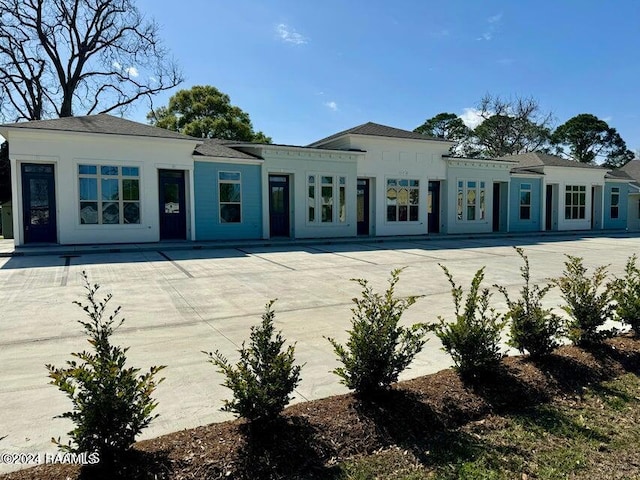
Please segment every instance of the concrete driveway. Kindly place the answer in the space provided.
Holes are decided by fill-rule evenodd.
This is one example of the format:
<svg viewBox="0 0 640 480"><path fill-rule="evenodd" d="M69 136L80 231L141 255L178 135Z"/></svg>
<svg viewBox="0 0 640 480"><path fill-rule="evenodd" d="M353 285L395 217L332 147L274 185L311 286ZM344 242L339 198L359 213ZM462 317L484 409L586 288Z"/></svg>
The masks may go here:
<svg viewBox="0 0 640 480"><path fill-rule="evenodd" d="M105 291L113 294L112 306L121 305L126 321L113 340L129 347L129 364L145 369L152 365L168 365L163 373L166 378L157 391L159 417L144 434L143 438L233 418L218 409L231 392L219 385L223 379L200 351L218 350L234 361L241 343L248 337L250 327L258 323L266 301L276 298L276 321L288 342L296 342L296 361L305 364L294 401L315 399L347 391L330 371L337 365L327 335L344 343L351 313L351 299L359 294L359 286L351 278L368 278L377 289L384 289L391 269L405 267L397 290L400 295L425 295L404 315L406 323L435 321L438 315L452 317L452 305L447 282L437 263L443 263L466 288L478 267L486 266L486 287L499 282L515 293L521 284L519 273L521 263L512 246L523 246L530 259L534 282L562 273L564 253L583 256L588 267L608 263L613 274L620 274L629 255L640 250L640 237L622 234L615 237L537 236L463 239L413 240L236 248L163 251L161 244L133 253L82 254L72 258L57 254L0 258L0 435L0 452L55 452L51 437L64 437L72 424L52 417L71 408L66 396L49 384L45 363L62 366L72 353L88 346L78 321L83 312L71 302L81 299L84 292L80 274L83 270ZM448 367L451 363L434 337L401 379L422 375ZM548 306L558 306L561 297L554 289L547 297ZM494 294L494 307L504 309L504 299ZM0 464L0 472L16 468Z"/></svg>

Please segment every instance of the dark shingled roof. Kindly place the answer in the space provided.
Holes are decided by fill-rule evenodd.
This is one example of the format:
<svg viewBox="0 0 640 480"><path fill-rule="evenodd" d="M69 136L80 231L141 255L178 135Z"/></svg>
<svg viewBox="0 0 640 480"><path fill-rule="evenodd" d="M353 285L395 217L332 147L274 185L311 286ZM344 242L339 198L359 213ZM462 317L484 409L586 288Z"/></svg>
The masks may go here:
<svg viewBox="0 0 640 480"><path fill-rule="evenodd" d="M619 169L611 173L624 173L637 182L640 182L640 160L632 160Z"/></svg>
<svg viewBox="0 0 640 480"><path fill-rule="evenodd" d="M533 167L544 166L567 167L580 168L603 169L605 168L597 165L592 165L581 163L576 161L568 160L558 156L539 152L528 152L528 153L513 155L507 155L499 158L506 160L517 160L520 167Z"/></svg>
<svg viewBox="0 0 640 480"><path fill-rule="evenodd" d="M365 135L419 140L440 141L450 143L455 143L442 138L432 137L409 131L370 122L337 133L330 136L309 144L310 148L318 145L349 134Z"/></svg>
<svg viewBox="0 0 640 480"><path fill-rule="evenodd" d="M194 155L199 155L213 157L245 159L259 159L260 157L249 154L235 149L228 145L233 144L237 144L238 142L220 139L204 139L204 143L195 147Z"/></svg>
<svg viewBox="0 0 640 480"><path fill-rule="evenodd" d="M147 125L106 114L99 114L89 116L71 117L6 124L0 126L6 128L33 129L42 130L121 135L160 138L188 140L197 141L198 139L179 133L160 128Z"/></svg>

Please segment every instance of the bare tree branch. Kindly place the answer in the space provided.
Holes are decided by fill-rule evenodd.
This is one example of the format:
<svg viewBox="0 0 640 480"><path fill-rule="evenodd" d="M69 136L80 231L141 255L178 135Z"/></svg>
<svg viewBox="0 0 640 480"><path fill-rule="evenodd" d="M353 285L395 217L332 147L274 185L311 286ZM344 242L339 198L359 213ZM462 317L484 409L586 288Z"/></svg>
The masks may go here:
<svg viewBox="0 0 640 480"><path fill-rule="evenodd" d="M0 105L2 117L14 120L33 120L54 116L64 116L121 110L135 102L176 86L183 81L181 72L160 41L158 24L145 19L135 5L135 0L0 0Z"/></svg>

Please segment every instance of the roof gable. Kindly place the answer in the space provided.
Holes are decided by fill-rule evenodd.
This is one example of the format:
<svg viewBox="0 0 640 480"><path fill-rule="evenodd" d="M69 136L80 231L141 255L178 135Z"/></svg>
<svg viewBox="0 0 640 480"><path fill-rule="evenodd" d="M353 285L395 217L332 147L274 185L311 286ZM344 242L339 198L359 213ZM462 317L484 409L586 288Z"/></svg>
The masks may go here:
<svg viewBox="0 0 640 480"><path fill-rule="evenodd" d="M619 172L619 171L623 172L635 181L640 182L640 160L632 160L616 171L613 172Z"/></svg>
<svg viewBox="0 0 640 480"><path fill-rule="evenodd" d="M313 147L347 135L365 135L382 137L417 140L430 141L437 141L451 143L455 143L445 139L427 136L418 133L370 122L342 131L312 143L308 145Z"/></svg>
<svg viewBox="0 0 640 480"><path fill-rule="evenodd" d="M259 159L260 157L236 149L229 145L238 143L233 141L220 139L205 139L203 143L197 146L194 151L194 155L201 156L241 159L252 160Z"/></svg>
<svg viewBox="0 0 640 480"><path fill-rule="evenodd" d="M70 117L5 124L0 127L8 129L42 130L51 131L70 132L133 136L198 141L198 139L176 132L136 122L107 114L94 115L75 117Z"/></svg>
<svg viewBox="0 0 640 480"><path fill-rule="evenodd" d="M540 152L528 152L528 153L512 155L507 155L499 158L506 160L513 160L517 161L520 167L542 167L546 166L553 167L559 167L582 168L606 170L605 168L597 165L586 164L571 160L568 160L558 156Z"/></svg>

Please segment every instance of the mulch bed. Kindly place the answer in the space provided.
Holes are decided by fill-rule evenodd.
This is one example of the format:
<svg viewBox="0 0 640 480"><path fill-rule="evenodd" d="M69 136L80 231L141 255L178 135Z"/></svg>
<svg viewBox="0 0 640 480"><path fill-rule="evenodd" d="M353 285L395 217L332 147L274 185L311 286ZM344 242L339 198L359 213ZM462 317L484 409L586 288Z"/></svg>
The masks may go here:
<svg viewBox="0 0 640 480"><path fill-rule="evenodd" d="M614 378L628 372L640 373L640 341L626 335L608 340L603 346L587 350L565 345L543 361L534 362L525 357L505 357L498 371L481 379L462 379L451 369L400 383L378 397L365 402L350 394L297 404L286 409L281 421L260 432L241 420L237 420L181 431L136 444L118 475L69 465L45 465L0 476L2 480L110 478L144 479L293 478L325 479L337 476L339 462L356 456L369 454L393 446L408 450L419 459L424 459L430 445L442 447L442 441L460 426L495 413L506 413L562 397L579 397L586 386Z"/></svg>

